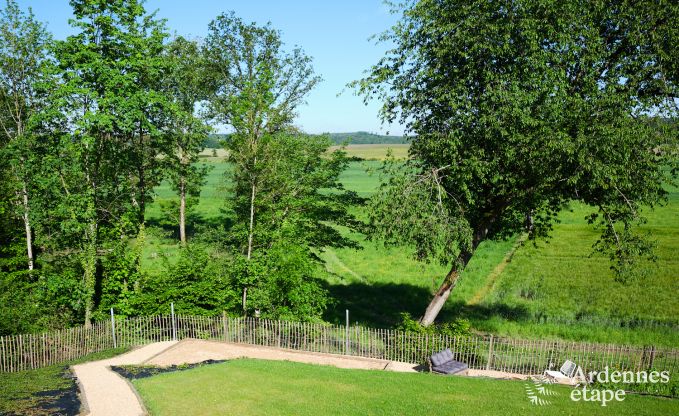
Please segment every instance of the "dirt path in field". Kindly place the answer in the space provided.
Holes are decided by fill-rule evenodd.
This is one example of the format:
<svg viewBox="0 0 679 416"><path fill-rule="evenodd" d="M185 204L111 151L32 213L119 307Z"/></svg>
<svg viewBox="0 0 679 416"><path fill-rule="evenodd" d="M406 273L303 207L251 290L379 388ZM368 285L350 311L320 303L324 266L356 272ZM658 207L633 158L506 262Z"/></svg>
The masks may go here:
<svg viewBox="0 0 679 416"><path fill-rule="evenodd" d="M127 380L110 370L111 365L135 365L140 364L176 344L176 341L166 341L151 344L109 359L90 362L73 366L73 371L78 379L83 407L81 414L85 415L89 414L95 416L134 416L146 414L143 406L135 391Z"/></svg>
<svg viewBox="0 0 679 416"><path fill-rule="evenodd" d="M466 305L476 305L491 291L498 278L510 262L517 249L519 248L526 239L526 235L525 234L517 238L517 240L510 250L503 259L490 273L487 278L486 284L481 288L467 301Z"/></svg>
<svg viewBox="0 0 679 416"><path fill-rule="evenodd" d="M325 252L327 259L331 261L333 265L338 267L338 268L354 277L359 281L364 283L368 281L366 278L360 275L351 269L343 262L339 258L334 250L328 248ZM328 269L328 262L326 261L326 269L329 273L336 274L332 271Z"/></svg>

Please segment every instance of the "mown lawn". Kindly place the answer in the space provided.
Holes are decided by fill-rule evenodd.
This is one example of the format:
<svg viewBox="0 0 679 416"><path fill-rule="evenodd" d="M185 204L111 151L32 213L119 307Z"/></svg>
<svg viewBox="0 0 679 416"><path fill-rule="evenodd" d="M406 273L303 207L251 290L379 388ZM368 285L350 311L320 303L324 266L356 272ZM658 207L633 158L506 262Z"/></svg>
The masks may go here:
<svg viewBox="0 0 679 416"><path fill-rule="evenodd" d="M380 371L338 369L333 367L277 361L241 359L179 372L162 374L132 381L152 415L320 415L511 415L662 415L679 414L679 400L630 395L622 402L609 403L604 407L595 402L574 402L570 400L570 388L562 386L551 387L558 395L548 397L551 403L541 406L532 404L527 398L525 382L414 373L399 373Z"/></svg>

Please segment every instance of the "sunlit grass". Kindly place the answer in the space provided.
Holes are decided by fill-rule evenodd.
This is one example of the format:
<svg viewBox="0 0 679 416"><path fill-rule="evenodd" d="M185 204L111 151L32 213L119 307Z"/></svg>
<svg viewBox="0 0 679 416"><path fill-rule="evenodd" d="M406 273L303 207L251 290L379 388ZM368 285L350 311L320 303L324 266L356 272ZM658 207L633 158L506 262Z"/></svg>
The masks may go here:
<svg viewBox="0 0 679 416"><path fill-rule="evenodd" d="M532 405L527 396L524 382L455 376L448 377L425 373L401 373L371 370L351 370L290 362L241 359L179 372L161 374L133 381L151 415L293 415L431 415L435 414L494 415L553 415L558 414L581 415L650 415L679 413L679 401L645 396L627 396L623 402L610 402L604 407L598 402L575 402L570 399L570 388L563 386L549 387L557 394L549 397L550 404L542 406Z"/></svg>

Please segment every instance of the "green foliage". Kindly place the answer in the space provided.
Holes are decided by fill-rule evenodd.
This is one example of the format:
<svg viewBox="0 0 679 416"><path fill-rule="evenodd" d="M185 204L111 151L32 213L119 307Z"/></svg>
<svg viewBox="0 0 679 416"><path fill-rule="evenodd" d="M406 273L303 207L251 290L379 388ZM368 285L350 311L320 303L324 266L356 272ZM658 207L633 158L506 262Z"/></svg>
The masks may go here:
<svg viewBox="0 0 679 416"><path fill-rule="evenodd" d="M410 314L406 313L401 313L401 321L396 328L403 331L421 334L437 335L441 335L453 337L458 336L467 336L471 335L471 325L469 321L465 319L457 319L433 325L425 326L418 321L412 318Z"/></svg>
<svg viewBox="0 0 679 416"><path fill-rule="evenodd" d="M348 143L356 145L359 144L407 144L408 140L403 136L380 135L362 131L346 133L330 133L328 134L334 145L340 145Z"/></svg>
<svg viewBox="0 0 679 416"><path fill-rule="evenodd" d="M260 135L274 133L287 124L291 123L295 114L295 110L304 100L309 91L320 81L320 77L314 76L310 58L299 48L293 48L289 53L284 50L279 32L273 29L270 24L260 27L253 23L248 24L231 12L217 16L209 25L209 29L203 50L206 62L206 81L211 88L210 105L210 112L214 118L232 127L236 135L245 136L250 140L258 140Z"/></svg>
<svg viewBox="0 0 679 416"><path fill-rule="evenodd" d="M163 177L163 159L168 121L175 110L170 99L163 94L162 83L168 68L162 52L167 35L163 23L146 14L142 5L135 0L110 3L91 0L72 1L75 18L71 23L79 32L56 44L61 80L51 98L51 122L55 127L50 148L54 159L51 176L61 178L57 185L62 192L52 222L59 225L52 229L62 237L56 250L68 249L80 258L83 275L84 321L88 323L98 300L98 287L103 286L115 293L124 293L126 289L118 284L133 275L129 270L127 253L117 262L105 256L111 253L122 254L120 246L142 234L146 203L151 199L153 188ZM113 280L104 285L100 279L111 276ZM112 266L111 274L101 268L105 266Z"/></svg>
<svg viewBox="0 0 679 416"><path fill-rule="evenodd" d="M221 15L211 22L203 50L207 69L207 83L210 87L209 112L214 119L231 127L234 131L224 143L233 170L228 172L228 181L231 185L227 207L234 221L228 244L235 253L236 280L242 291L242 307L245 314L258 309L267 316L303 319L311 319L318 316L326 304L325 293L311 277L311 263L316 258L312 248L352 244L329 224L352 221L345 206L354 195L343 191L338 179L347 162L344 152L338 151L324 157L331 143L326 137L306 136L291 127L297 108L320 79L314 74L310 59L299 47L285 52L280 34L268 24L262 27L244 22L232 13ZM287 247L289 254L282 253L281 247Z"/></svg>
<svg viewBox="0 0 679 416"><path fill-rule="evenodd" d="M175 261L171 263L168 258L165 261L163 273L146 277L140 284L135 297L131 300L135 313L143 315L166 314L169 303L174 302L176 313L191 315L213 315L220 314L225 310L234 310L239 297L233 287L229 263L223 259L211 253L207 247L197 244L192 244L179 248Z"/></svg>
<svg viewBox="0 0 679 416"><path fill-rule="evenodd" d="M177 37L166 48L166 59L169 67L168 74L164 81L164 90L172 98L177 110L171 114L172 118L171 122L172 128L168 138L170 145L165 155L164 161L168 169L170 179L180 199L178 212L179 216L177 223L180 228L179 232L181 241L186 243L186 231L185 227L187 195L198 196L208 171L208 167L197 163L200 152L204 149L204 143L210 129L203 121L193 115L195 106L206 98L207 93L203 80L205 74L204 61L197 42L187 40L181 37Z"/></svg>
<svg viewBox="0 0 679 416"><path fill-rule="evenodd" d="M386 158L381 169L381 188L370 200L368 209L371 238L383 241L388 245L401 245L405 242L412 243L415 248L415 258L425 261L433 259L444 265L449 264L452 258L459 258L460 252L473 250L472 230L468 220L450 209L450 205L457 205L455 197L447 192L442 183L446 168L436 169L420 174L415 173L412 167L392 158ZM457 268L466 266L459 259L453 267Z"/></svg>
<svg viewBox="0 0 679 416"><path fill-rule="evenodd" d="M176 228L180 221L179 214L179 206L180 202L176 199L162 199L157 201L157 207L160 212L160 216L157 223L160 226L166 228ZM188 222L190 223L192 219L196 219L196 212L197 206L200 202L200 196L195 196L186 198L186 217ZM173 189L176 193L176 189L173 185Z"/></svg>
<svg viewBox="0 0 679 416"><path fill-rule="evenodd" d="M306 251L300 246L279 244L263 254L258 254L249 261L245 260L240 256L236 266L231 268L237 273L239 284L244 285L250 285L248 311L258 310L262 311L262 317L277 319L305 321L310 320L318 320L329 302L327 291L322 288L319 280L314 277L316 266Z"/></svg>
<svg viewBox="0 0 679 416"><path fill-rule="evenodd" d="M388 122L399 119L414 136L411 146L411 177L384 186L373 205L380 235L415 244L422 242L422 233L412 232L419 227L403 219L420 220L422 228L431 227L434 249L426 248L424 255L435 258L448 250L453 267L441 290L454 286L454 275L464 267L482 241L528 231L530 238L548 236L562 206L574 200L596 207L589 220L602 232L595 249L611 256L613 269L621 280L630 276L639 260L652 257L652 243L632 226L644 223L640 208L665 202L667 154L654 151L666 132L651 121L655 114L677 119L677 56L670 44L679 40L679 30L671 22L679 16L679 6L673 3L615 4L571 1L548 4L534 0L469 4L453 0L440 1L424 0L403 6L401 21L380 38L395 45L365 78L352 84L367 98L383 99L382 118ZM402 202L412 202L406 197L416 184L432 190L411 211L426 210L433 214L421 216L387 200L403 193ZM439 216L443 225L432 227L432 216Z"/></svg>
<svg viewBox="0 0 679 416"><path fill-rule="evenodd" d="M210 149L219 149L223 148L224 144L224 140L228 139L228 135L222 134L210 134L203 142L203 147Z"/></svg>

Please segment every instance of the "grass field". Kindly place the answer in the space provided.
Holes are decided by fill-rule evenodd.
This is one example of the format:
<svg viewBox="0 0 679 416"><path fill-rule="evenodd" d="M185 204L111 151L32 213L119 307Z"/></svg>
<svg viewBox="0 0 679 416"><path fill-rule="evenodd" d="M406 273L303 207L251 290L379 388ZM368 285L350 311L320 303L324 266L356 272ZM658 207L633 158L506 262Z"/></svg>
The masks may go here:
<svg viewBox="0 0 679 416"><path fill-rule="evenodd" d="M408 155L409 144L358 144L346 146L345 150L348 156L369 160L385 160L389 151L397 159L406 159ZM330 150L335 150L339 146L332 146Z"/></svg>
<svg viewBox="0 0 679 416"><path fill-rule="evenodd" d="M575 204L561 214L561 224L556 226L551 240L536 245L526 244L518 249L511 261L493 283L491 288L482 300L472 308L457 307L459 311L471 317L476 328L518 336L557 336L573 339L607 342L628 342L640 344L660 344L679 347L679 299L677 295L679 291L679 257L679 189L672 188L668 205L646 213L650 222L644 227L657 241L657 262L643 265L647 276L625 283L615 282L606 257L590 254L598 235L584 219L588 209L584 206ZM475 313L473 309L503 311L505 315L500 314L490 317ZM521 325L524 320L534 325Z"/></svg>
<svg viewBox="0 0 679 416"><path fill-rule="evenodd" d="M497 415L517 414L554 415L654 415L679 413L679 400L629 395L621 402L609 403L604 407L595 402L574 402L570 400L570 387L558 386L551 388L558 394L549 398L552 403L542 406L531 404L526 394L525 382L462 377L447 377L424 373L399 373L369 370L350 370L288 362L241 359L179 372L167 373L132 381L151 415L222 415L227 414L250 415L430 415L434 414Z"/></svg>
<svg viewBox="0 0 679 416"><path fill-rule="evenodd" d="M671 188L669 205L648 212L649 222L646 227L657 238L659 262L649 265L647 278L623 284L615 282L610 272L608 259L591 253L597 234L585 221L586 207L575 205L564 211L549 242L539 242L537 248L528 243L519 247L508 263L502 262L514 245L516 240L483 242L468 266L440 316L444 320L459 317L469 318L475 329L509 336L553 338L647 345L679 346L679 333L676 326L656 326L657 321L676 325L679 318L679 282L676 278L679 271L679 189ZM325 314L326 321L341 322L344 318L344 309L350 309L352 321L380 327L395 325L404 310L419 317L448 269L437 264L423 264L413 260L408 248L385 248L379 243L364 241L360 235L354 235L362 244L363 250L328 249L320 255L326 262L319 274L328 282L327 287L338 302ZM204 163L212 167L190 223L200 222L208 224L218 219L225 198L224 173L228 167L221 158L204 157ZM376 169L381 165L377 159L351 162L341 179L346 187L364 197L370 196L379 184ZM177 250L176 238L165 238L156 231L150 229L151 236L145 249L144 265L150 272L159 270L158 253L172 253ZM367 145L371 151L362 158L382 159L391 145ZM149 224L157 224L164 218L157 202L148 209ZM170 200L177 197L166 184L157 189L159 199Z"/></svg>
<svg viewBox="0 0 679 416"><path fill-rule="evenodd" d="M353 144L345 147L345 151L349 157L354 157L369 160L384 160L389 150L396 159L405 159L408 155L409 144ZM228 153L223 149L205 149L200 155L201 159L208 160L223 159ZM330 146L330 152L340 148L340 146Z"/></svg>

